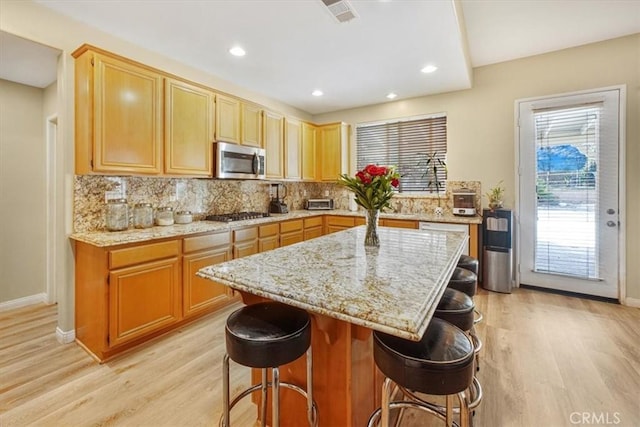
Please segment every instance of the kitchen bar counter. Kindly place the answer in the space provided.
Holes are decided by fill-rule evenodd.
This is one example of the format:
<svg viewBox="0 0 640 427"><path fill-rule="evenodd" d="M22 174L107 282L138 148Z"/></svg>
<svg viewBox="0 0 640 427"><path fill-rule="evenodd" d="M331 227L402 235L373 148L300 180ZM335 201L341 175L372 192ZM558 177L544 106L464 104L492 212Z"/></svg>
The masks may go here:
<svg viewBox="0 0 640 427"><path fill-rule="evenodd" d="M365 225L351 229L316 238L308 241L204 268L197 273L201 277L226 285L234 289L295 306L316 313L412 340L419 340L424 332L461 253L465 233L434 231L421 231L387 227L379 227L381 248L364 249Z"/></svg>
<svg viewBox="0 0 640 427"><path fill-rule="evenodd" d="M379 406L382 377L373 360L372 329L413 340L421 339L463 249L464 233L379 227L380 248L367 248L363 246L365 226L360 226L289 246L203 268L196 274L213 282L226 285L240 292L245 303L250 304L265 300L274 300L307 310L312 318L313 378L314 396L319 412L319 427L359 427L365 425L372 411ZM281 390L281 427L306 426L306 409L299 396L289 390ZM281 380L294 382L304 387L306 367L303 357L281 368ZM259 382L260 370L254 370L252 376L254 383Z"/></svg>
<svg viewBox="0 0 640 427"><path fill-rule="evenodd" d="M106 247L132 243L137 243L172 237L178 237L207 232L226 230L259 224L263 224L291 219L302 218L321 215L351 216L364 217L364 212L360 211L336 210L325 210L313 211L302 210L291 212L287 214L271 214L270 217L232 222L228 223L211 221L198 221L188 224L178 224L170 226L156 226L146 229L137 229L131 228L127 230L116 232L102 231L74 233L69 237L73 240L79 241L99 247ZM481 224L483 219L479 216L466 217L449 214L438 216L423 213L413 214L381 213L381 218L435 222L469 224Z"/></svg>

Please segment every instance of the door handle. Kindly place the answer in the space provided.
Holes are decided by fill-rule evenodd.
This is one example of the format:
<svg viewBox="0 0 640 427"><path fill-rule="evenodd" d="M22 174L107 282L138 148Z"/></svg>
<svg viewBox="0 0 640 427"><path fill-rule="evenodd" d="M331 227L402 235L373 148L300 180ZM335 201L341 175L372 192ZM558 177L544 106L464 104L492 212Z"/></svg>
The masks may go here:
<svg viewBox="0 0 640 427"><path fill-rule="evenodd" d="M610 220L608 221L607 221L606 225L609 227L615 227L617 226L617 222L615 221Z"/></svg>

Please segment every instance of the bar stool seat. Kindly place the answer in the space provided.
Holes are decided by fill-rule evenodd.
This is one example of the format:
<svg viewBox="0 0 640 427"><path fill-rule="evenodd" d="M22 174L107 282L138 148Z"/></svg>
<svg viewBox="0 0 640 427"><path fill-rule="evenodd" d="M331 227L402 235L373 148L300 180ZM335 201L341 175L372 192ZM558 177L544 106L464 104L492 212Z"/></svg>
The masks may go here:
<svg viewBox="0 0 640 427"><path fill-rule="evenodd" d="M477 290L477 276L471 271L460 267L456 267L448 283L448 287L463 292L472 298L476 294Z"/></svg>
<svg viewBox="0 0 640 427"><path fill-rule="evenodd" d="M474 311L475 305L472 298L460 291L450 288L446 288L438 304L434 313L434 317L442 319L456 326L465 332L470 331L474 323Z"/></svg>
<svg viewBox="0 0 640 427"><path fill-rule="evenodd" d="M479 270L479 261L475 258L468 255L462 254L459 259L457 266L470 271L477 275Z"/></svg>
<svg viewBox="0 0 640 427"><path fill-rule="evenodd" d="M256 391L261 390L262 394L261 405L261 418L262 426L266 426L266 404L268 386L272 387L272 427L279 427L279 387L285 387L293 390L304 396L307 401L307 416L309 425L315 426L317 422L317 408L313 401L311 335L311 321L307 311L276 302L265 302L244 307L235 311L228 317L225 329L226 353L223 358L223 413L221 421L223 427L230 427L230 411L238 401ZM262 382L247 389L230 401L229 390L229 359L244 366L262 369ZM292 362L307 352L307 384L306 391L296 384L279 381L279 366ZM270 367L272 371L272 381L267 381L267 371Z"/></svg>
<svg viewBox="0 0 640 427"><path fill-rule="evenodd" d="M416 342L374 331L374 359L377 366L386 377L383 384L382 407L373 412L369 420L368 426L373 427L380 417L384 427L388 426L390 409L407 407L423 410L446 420L451 426L453 410L453 397L458 395L461 425L468 426L469 420L468 399L465 392L471 385L474 377L474 347L468 336L457 327L441 319L433 318L420 341ZM415 397L415 392L446 396L447 406L443 412L438 406ZM392 383L395 383L409 400L390 402Z"/></svg>

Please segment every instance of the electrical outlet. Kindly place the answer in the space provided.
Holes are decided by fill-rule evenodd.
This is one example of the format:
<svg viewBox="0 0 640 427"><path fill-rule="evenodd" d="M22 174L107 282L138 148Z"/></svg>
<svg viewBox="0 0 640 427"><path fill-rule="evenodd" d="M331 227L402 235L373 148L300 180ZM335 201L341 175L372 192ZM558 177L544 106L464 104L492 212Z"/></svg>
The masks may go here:
<svg viewBox="0 0 640 427"><path fill-rule="evenodd" d="M325 190L324 192L324 196L327 197L329 196L329 190Z"/></svg>
<svg viewBox="0 0 640 427"><path fill-rule="evenodd" d="M306 197L307 195L307 190L303 190L303 196Z"/></svg>

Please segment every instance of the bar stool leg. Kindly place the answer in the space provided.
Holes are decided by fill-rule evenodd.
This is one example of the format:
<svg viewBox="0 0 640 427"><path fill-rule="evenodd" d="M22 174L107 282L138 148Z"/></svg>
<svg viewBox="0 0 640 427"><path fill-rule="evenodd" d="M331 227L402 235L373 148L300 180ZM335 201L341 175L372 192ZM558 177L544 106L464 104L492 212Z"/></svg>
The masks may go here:
<svg viewBox="0 0 640 427"><path fill-rule="evenodd" d="M222 427L230 427L230 411L229 392L230 394L229 385L229 356L225 353L223 360L223 422Z"/></svg>
<svg viewBox="0 0 640 427"><path fill-rule="evenodd" d="M309 347L306 353L307 394L307 414L309 426L311 427L315 426L315 422L313 410L313 364L312 349L313 348Z"/></svg>
<svg viewBox="0 0 640 427"><path fill-rule="evenodd" d="M470 421L469 398L467 393L463 392L459 392L458 396L460 412L460 427L470 427Z"/></svg>
<svg viewBox="0 0 640 427"><path fill-rule="evenodd" d="M381 427L389 427L390 415L390 404L392 384L392 380L389 378L385 378L382 388L381 414Z"/></svg>
<svg viewBox="0 0 640 427"><path fill-rule="evenodd" d="M279 427L279 393L280 381L279 368L275 366L272 370L272 411L273 417L272 421L273 423L273 427Z"/></svg>
<svg viewBox="0 0 640 427"><path fill-rule="evenodd" d="M267 372L268 372L266 368L262 368L261 397L261 426L266 427L267 407L267 397L268 383Z"/></svg>
<svg viewBox="0 0 640 427"><path fill-rule="evenodd" d="M445 410L446 416L445 420L446 424L447 427L452 427L453 425L453 395L446 395L446 405Z"/></svg>

